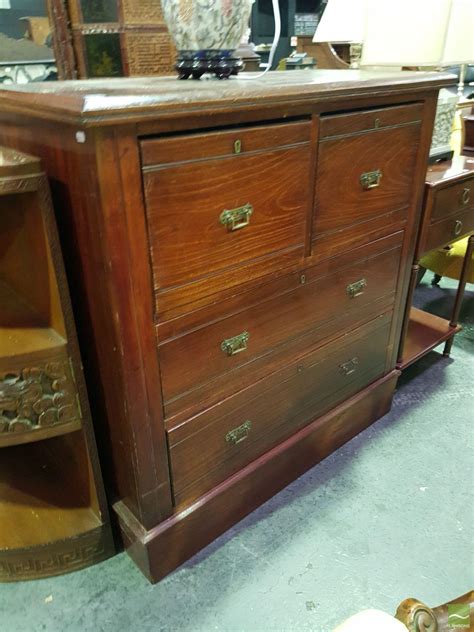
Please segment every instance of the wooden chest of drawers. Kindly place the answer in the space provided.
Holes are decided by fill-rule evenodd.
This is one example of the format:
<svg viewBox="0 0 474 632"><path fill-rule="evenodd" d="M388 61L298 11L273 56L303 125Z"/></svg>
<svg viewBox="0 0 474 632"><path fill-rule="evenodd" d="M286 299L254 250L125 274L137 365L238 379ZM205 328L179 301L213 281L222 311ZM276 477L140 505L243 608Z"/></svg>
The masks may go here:
<svg viewBox="0 0 474 632"><path fill-rule="evenodd" d="M50 177L60 220L95 419L125 545L150 580L159 579L294 478L388 411L398 374L395 364L416 236L438 89L451 81L445 74L381 74L353 71L318 71L301 73L276 73L256 81L237 79L226 82L179 83L173 79L74 82L10 89L0 92L0 142L41 155Z"/></svg>

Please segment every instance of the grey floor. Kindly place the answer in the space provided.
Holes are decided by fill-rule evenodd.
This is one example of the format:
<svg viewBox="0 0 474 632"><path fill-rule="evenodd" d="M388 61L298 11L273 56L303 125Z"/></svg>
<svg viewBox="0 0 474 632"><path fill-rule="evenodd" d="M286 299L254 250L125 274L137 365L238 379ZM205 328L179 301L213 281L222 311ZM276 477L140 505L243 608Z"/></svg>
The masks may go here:
<svg viewBox="0 0 474 632"><path fill-rule="evenodd" d="M2 632L171 631L207 632L216 631L254 632L270 630L328 632L349 615L370 606L393 613L399 601L413 595L433 606L474 588L474 462L473 458L474 384L474 286L469 286L462 313L465 329L457 338L450 360L434 351L404 373L390 413L292 484L159 584L152 587L124 554L89 569L60 578L0 586L0 628ZM442 280L440 289L429 287L430 274L417 293L417 304L446 316L455 284Z"/></svg>

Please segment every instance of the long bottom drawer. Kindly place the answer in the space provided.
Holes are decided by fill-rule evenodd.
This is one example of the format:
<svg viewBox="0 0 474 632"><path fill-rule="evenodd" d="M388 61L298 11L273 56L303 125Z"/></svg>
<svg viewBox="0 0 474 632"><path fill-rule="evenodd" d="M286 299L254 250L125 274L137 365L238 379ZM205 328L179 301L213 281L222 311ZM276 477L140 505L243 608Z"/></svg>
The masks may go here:
<svg viewBox="0 0 474 632"><path fill-rule="evenodd" d="M304 425L354 394L382 375L384 371L392 313L383 315L352 332L345 333L332 344L328 344L300 358L294 363L169 431L168 436L172 479L176 505L193 500L292 434Z"/></svg>

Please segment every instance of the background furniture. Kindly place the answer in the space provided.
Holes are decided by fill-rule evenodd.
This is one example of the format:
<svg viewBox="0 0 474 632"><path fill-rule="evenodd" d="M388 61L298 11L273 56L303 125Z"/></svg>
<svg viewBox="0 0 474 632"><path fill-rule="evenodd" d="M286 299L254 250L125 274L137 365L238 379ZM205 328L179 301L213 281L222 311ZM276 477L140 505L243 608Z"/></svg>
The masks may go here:
<svg viewBox="0 0 474 632"><path fill-rule="evenodd" d="M281 24L281 35L274 59L274 69L280 60L289 56L292 51L291 38L296 35L299 41L301 37L305 40L311 39L320 16L326 4L325 0L280 0ZM268 51L258 49L259 53L262 57L262 62L266 62L268 58L268 52L273 39L274 31L274 22L272 4L271 0L256 0L253 6L250 23L251 33L251 40L257 45L268 45ZM305 52L314 57L310 51L297 51Z"/></svg>
<svg viewBox="0 0 474 632"><path fill-rule="evenodd" d="M422 219L414 261L398 360L398 367L402 370L446 340L444 355L449 355L454 336L460 329L458 322L459 313L472 260L473 237L469 241L452 315L449 321L411 306L414 291L417 283L420 259L424 254L458 240L474 231L474 159L463 156L455 156L452 161L441 162L429 167L426 178L425 193Z"/></svg>
<svg viewBox="0 0 474 632"><path fill-rule="evenodd" d="M463 155L474 156L474 105L469 113L463 117L464 127L464 145L462 151Z"/></svg>
<svg viewBox="0 0 474 632"><path fill-rule="evenodd" d="M438 90L451 79L439 73L380 73L337 71L273 72L251 83L240 77L224 82L186 83L170 78L29 85L0 91L0 139L41 156L52 180L57 209L64 221L64 237L81 320L80 333L96 420L103 420L104 461L114 482L114 507L127 550L150 579L159 579L296 477L388 411L399 372L395 368L421 206L426 165Z"/></svg>
<svg viewBox="0 0 474 632"><path fill-rule="evenodd" d="M403 601L399 606L395 618L382 611L373 609L365 610L351 617L336 628L332 632L395 632L399 631L420 632L450 632L454 629L460 629L471 630L474 619L474 591L471 591L449 602L433 608L427 606L418 600L410 598Z"/></svg>
<svg viewBox="0 0 474 632"><path fill-rule="evenodd" d="M110 556L114 550L93 433L72 315L47 183L38 159L0 147L0 569L0 581L27 579L59 574L81 568Z"/></svg>
<svg viewBox="0 0 474 632"><path fill-rule="evenodd" d="M173 74L176 57L176 52L165 24L159 0L98 0L94 2L87 0L48 0L48 7L52 29L55 54L60 79L145 75Z"/></svg>
<svg viewBox="0 0 474 632"><path fill-rule="evenodd" d="M474 21L474 4L469 0L440 0L434 3L429 0L401 0L397 3L374 0L361 0L357 3L344 0L330 0L314 34L313 42L322 43L349 42L352 67L392 66L398 69L428 67L433 69L461 65L458 94L445 90L440 93L432 140L430 157L433 162L439 159L450 159L453 154L450 143L457 102L462 92L464 65L474 62L474 39L471 34Z"/></svg>
<svg viewBox="0 0 474 632"><path fill-rule="evenodd" d="M430 608L423 603L415 599L406 599L399 605L396 615L397 619L404 623L410 632L424 632L427 630L435 630L438 632L450 632L454 629L460 629L471 630L473 625L474 617L474 591L472 590L463 595L437 607Z"/></svg>
<svg viewBox="0 0 474 632"><path fill-rule="evenodd" d="M298 37L297 42L297 51L301 53L306 53L315 59L317 68L322 69L349 69L350 65L350 44L331 44L328 42L313 42L311 37Z"/></svg>

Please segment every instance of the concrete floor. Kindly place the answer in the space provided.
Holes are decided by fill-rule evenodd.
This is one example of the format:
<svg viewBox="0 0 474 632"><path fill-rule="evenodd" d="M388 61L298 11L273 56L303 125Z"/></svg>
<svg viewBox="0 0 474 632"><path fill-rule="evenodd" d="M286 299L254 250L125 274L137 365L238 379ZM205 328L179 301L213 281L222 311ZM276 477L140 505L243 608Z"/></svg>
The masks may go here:
<svg viewBox="0 0 474 632"><path fill-rule="evenodd" d="M2 632L129 632L211 632L303 631L327 632L351 614L370 606L393 613L401 600L412 595L434 606L474 588L474 463L473 459L474 293L471 285L461 314L465 329L457 338L450 360L434 351L404 373L390 413L258 509L158 585L150 585L125 554L80 572L54 579L0 586L0 628ZM446 317L455 284L443 280L440 288L430 288L429 277L418 293L416 303Z"/></svg>

